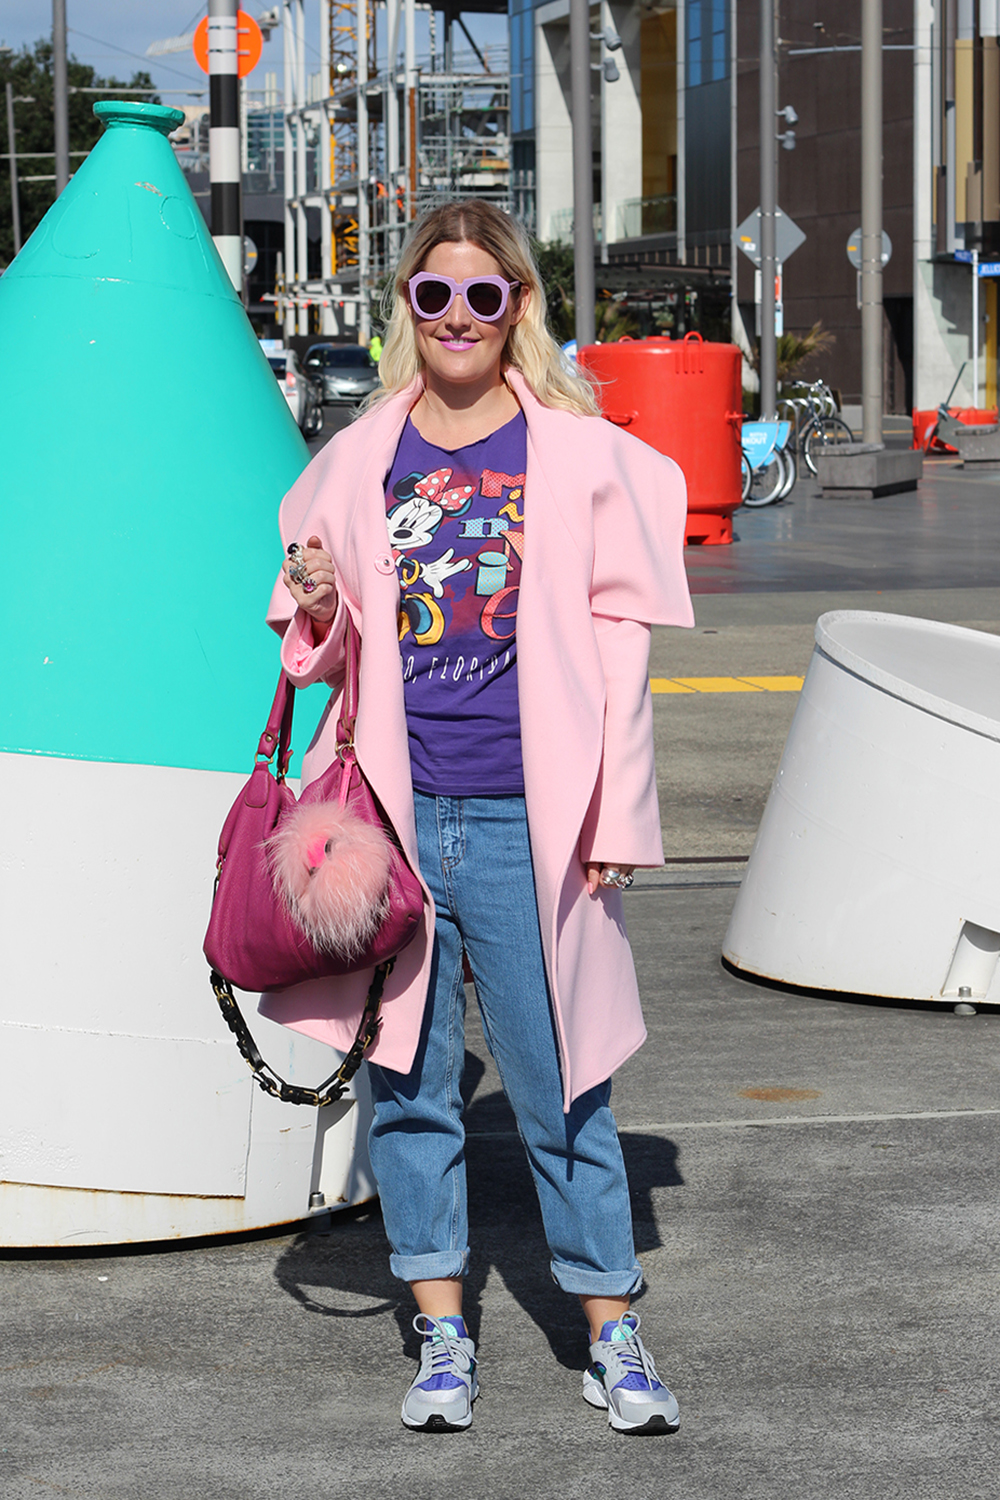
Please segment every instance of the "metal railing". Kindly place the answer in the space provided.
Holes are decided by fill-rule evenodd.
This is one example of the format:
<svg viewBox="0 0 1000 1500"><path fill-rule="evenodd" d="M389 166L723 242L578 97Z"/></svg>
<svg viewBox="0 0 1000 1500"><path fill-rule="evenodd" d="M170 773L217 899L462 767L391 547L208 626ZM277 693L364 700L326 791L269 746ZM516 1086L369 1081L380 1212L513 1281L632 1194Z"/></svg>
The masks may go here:
<svg viewBox="0 0 1000 1500"><path fill-rule="evenodd" d="M659 194L624 200L617 205L619 237L623 239L637 238L644 235L676 232L677 222L677 203L676 194Z"/></svg>

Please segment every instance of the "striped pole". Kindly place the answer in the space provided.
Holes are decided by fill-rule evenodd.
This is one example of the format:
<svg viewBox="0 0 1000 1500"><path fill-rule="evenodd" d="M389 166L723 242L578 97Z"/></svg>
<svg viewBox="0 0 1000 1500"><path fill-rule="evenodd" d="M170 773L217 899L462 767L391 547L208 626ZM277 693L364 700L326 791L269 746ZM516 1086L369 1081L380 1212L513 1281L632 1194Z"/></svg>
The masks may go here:
<svg viewBox="0 0 1000 1500"><path fill-rule="evenodd" d="M243 234L242 225L237 13L239 0L209 0L208 50L210 91L210 162L211 204L213 239L236 291L242 291Z"/></svg>

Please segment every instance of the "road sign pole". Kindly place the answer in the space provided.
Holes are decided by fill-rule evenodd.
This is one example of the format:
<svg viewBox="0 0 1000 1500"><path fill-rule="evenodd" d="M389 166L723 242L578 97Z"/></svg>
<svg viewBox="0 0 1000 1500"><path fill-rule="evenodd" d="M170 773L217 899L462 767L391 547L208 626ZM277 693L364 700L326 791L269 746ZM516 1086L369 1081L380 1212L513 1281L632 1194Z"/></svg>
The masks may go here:
<svg viewBox="0 0 1000 1500"><path fill-rule="evenodd" d="M775 280L777 269L776 244L776 178L777 166L775 66L774 53L774 0L761 0L760 11L759 101L760 197L761 328L759 346L760 416L762 420L774 420L776 416Z"/></svg>
<svg viewBox="0 0 1000 1500"><path fill-rule="evenodd" d="M972 355L973 377L973 407L979 407L979 253L978 249L973 249L972 254Z"/></svg>
<svg viewBox="0 0 1000 1500"><path fill-rule="evenodd" d="M235 288L241 293L243 285L242 265L243 257L237 15L239 0L208 0L208 51L210 94L210 172L213 239Z"/></svg>
<svg viewBox="0 0 1000 1500"><path fill-rule="evenodd" d="M593 219L593 174L591 114L590 19L589 0L570 0L570 66L572 133L574 252L575 310L575 332L578 349L595 342L595 285Z"/></svg>
<svg viewBox="0 0 1000 1500"><path fill-rule="evenodd" d="M862 0L861 112L862 244L862 393L863 442L875 444L882 443L883 371L882 248L882 0Z"/></svg>

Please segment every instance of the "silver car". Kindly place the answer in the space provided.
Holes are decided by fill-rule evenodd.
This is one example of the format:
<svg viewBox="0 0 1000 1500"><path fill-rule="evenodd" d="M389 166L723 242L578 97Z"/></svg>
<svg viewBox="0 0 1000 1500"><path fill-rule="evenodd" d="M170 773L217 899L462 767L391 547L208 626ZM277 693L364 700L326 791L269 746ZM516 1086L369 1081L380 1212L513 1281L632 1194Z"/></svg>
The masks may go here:
<svg viewBox="0 0 1000 1500"><path fill-rule="evenodd" d="M309 371L301 369L294 351L273 344L265 347L266 356L283 392L293 418L306 438L313 438L323 429L322 393L318 381Z"/></svg>
<svg viewBox="0 0 1000 1500"><path fill-rule="evenodd" d="M367 350L359 345L314 344L307 352L303 366L309 377L322 386L324 403L358 403L379 387L378 369Z"/></svg>

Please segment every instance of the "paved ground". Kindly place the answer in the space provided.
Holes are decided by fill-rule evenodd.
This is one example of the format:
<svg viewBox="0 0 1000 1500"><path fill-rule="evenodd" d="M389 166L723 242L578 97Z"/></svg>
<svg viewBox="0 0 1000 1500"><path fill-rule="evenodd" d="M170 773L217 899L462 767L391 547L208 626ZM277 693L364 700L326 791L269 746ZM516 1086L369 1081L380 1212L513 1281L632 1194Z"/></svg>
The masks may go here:
<svg viewBox="0 0 1000 1500"><path fill-rule="evenodd" d="M481 1343L484 1391L469 1433L437 1438L406 1433L397 1418L415 1347L407 1298L388 1276L378 1207L353 1211L304 1232L128 1254L10 1255L0 1263L5 1298L0 1376L0 1493L11 1500L64 1495L96 1500L297 1500L309 1496L586 1500L608 1494L646 1500L995 1500L1000 1464L997 1363L1000 1293L998 1015L958 1018L950 1010L817 999L744 983L721 968L718 957L739 874L724 858L746 853L796 700L793 692L658 694L655 715L671 866L638 880L627 905L651 1039L616 1079L616 1103L631 1175L638 1245L649 1283L637 1309L683 1410L677 1436L636 1442L616 1437L579 1396L584 1347L578 1310L552 1284L520 1146L476 1025L467 1028L474 1261L470 1313ZM787 506L739 519L740 543L692 558L699 629L657 634L653 673L665 678L802 675L816 615L833 606L889 609L1000 630L1000 588L995 587L1000 479L972 482L940 465L918 495L887 502L825 502L802 488Z"/></svg>

